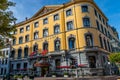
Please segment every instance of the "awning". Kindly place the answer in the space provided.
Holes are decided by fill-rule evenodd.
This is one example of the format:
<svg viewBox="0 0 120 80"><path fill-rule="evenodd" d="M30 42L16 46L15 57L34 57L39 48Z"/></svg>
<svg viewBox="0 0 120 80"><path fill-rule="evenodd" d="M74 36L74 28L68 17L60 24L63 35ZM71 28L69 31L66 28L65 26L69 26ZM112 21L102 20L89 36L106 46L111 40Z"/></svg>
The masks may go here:
<svg viewBox="0 0 120 80"><path fill-rule="evenodd" d="M51 64L47 63L36 63L35 62L34 67L47 67Z"/></svg>
<svg viewBox="0 0 120 80"><path fill-rule="evenodd" d="M69 66L57 66L57 68L72 68Z"/></svg>
<svg viewBox="0 0 120 80"><path fill-rule="evenodd" d="M79 64L78 67L87 67L86 64Z"/></svg>

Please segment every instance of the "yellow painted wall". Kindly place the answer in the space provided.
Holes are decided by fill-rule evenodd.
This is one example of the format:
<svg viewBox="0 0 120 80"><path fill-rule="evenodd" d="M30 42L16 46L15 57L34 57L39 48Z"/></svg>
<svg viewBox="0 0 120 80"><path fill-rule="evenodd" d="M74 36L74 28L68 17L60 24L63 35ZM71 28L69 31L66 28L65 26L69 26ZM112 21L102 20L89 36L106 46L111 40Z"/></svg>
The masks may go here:
<svg viewBox="0 0 120 80"><path fill-rule="evenodd" d="M16 58L17 56L17 50L21 47L23 49L23 53L22 57L24 54L24 47L28 46L30 48L29 53L30 54L32 52L33 46L36 42L38 44L38 48L41 49L43 45L42 45L45 40L48 41L48 46L49 44L48 48L49 52L53 52L54 50L54 41L57 37L60 38L61 44L61 50L69 49L68 48L68 38L71 34L75 36L76 40L76 48L81 48L85 46L86 46L85 38L84 34L89 32L92 33L93 36L94 46L99 46L100 48L99 38L99 34L100 34L104 37L109 40L108 38L97 30L96 19L102 24L101 21L100 21L95 17L94 12L94 6L95 8L94 4L88 3L89 2L85 2L81 3L78 3L70 5L71 6L64 7L55 12L53 12L47 15L41 17L35 20L31 21L26 24L18 26L17 29L17 34L13 36L15 36L17 40L17 44L12 47L16 50ZM83 27L83 23L82 18L86 16L87 16L90 18L91 26L92 27L94 28L85 28ZM74 30L68 31L67 32L66 22L71 21L71 19L74 23ZM88 6L89 12L85 13L84 14L81 10L81 5L84 5L82 4L87 4ZM60 25L60 34L54 34L54 25L55 25L58 24ZM48 28L48 30L49 36L44 38L43 37L43 30L44 28ZM68 17L66 17L66 10L69 10L67 9L72 9L72 15ZM35 40L34 39L34 33L35 31L39 31L39 39ZM23 44L18 44L18 40L20 36L22 36L24 37ZM57 14L58 12L59 16L59 20L55 21L53 19L53 15ZM29 34L30 36L29 40L30 40L29 42L25 43L25 35L26 35ZM48 18L48 24L43 25L43 19L46 19L44 18ZM34 29L34 24L37 20L39 23L39 27L35 28ZM20 35L19 29L22 27L24 27L24 33L21 33ZM30 25L30 31L27 31L26 33L26 25L30 24L28 25ZM99 10L98 13L100 13ZM102 16L103 18L105 17L103 16Z"/></svg>

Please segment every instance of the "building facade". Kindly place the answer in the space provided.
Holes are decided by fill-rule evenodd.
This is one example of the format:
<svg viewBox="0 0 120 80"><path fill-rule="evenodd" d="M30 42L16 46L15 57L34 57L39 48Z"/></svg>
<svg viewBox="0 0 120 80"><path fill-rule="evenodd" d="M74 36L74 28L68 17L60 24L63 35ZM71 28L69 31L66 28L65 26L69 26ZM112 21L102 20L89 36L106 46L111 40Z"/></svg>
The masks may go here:
<svg viewBox="0 0 120 80"><path fill-rule="evenodd" d="M44 76L49 70L49 73L55 71L60 72L58 71L64 70L63 73L66 69L70 74L70 70L74 70L73 73L77 74L82 75L81 67L84 72L84 75L101 75L109 73L108 66L108 60L107 56L112 52L112 45L111 41L113 38L117 41L120 41L119 40L115 35L113 32L112 28L108 25L108 19L95 3L93 0L71 0L70 2L60 5L55 5L45 6L42 8L34 15L29 19L27 19L24 21L15 25L17 26L16 30L17 29L14 33L15 38L13 39L13 43L11 57L11 74L31 74L35 73L37 77L38 76Z"/></svg>
<svg viewBox="0 0 120 80"><path fill-rule="evenodd" d="M9 66L10 58L9 60L10 52L10 48L3 48L5 49L1 49L0 52L0 77L6 77L9 73Z"/></svg>

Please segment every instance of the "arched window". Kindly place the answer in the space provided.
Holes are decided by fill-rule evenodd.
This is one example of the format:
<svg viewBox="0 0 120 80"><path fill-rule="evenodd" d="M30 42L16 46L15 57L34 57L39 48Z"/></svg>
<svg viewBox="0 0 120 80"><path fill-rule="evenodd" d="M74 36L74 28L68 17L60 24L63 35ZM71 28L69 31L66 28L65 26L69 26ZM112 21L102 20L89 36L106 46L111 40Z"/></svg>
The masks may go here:
<svg viewBox="0 0 120 80"><path fill-rule="evenodd" d="M12 50L11 53L11 58L13 58L14 60L15 56L15 50Z"/></svg>
<svg viewBox="0 0 120 80"><path fill-rule="evenodd" d="M43 50L48 50L48 44L49 43L45 42L43 44Z"/></svg>
<svg viewBox="0 0 120 80"><path fill-rule="evenodd" d="M48 35L48 29L43 29L43 37L47 37Z"/></svg>
<svg viewBox="0 0 120 80"><path fill-rule="evenodd" d="M86 46L93 46L93 39L91 34L86 34L88 35L85 35L86 42Z"/></svg>
<svg viewBox="0 0 120 80"><path fill-rule="evenodd" d="M54 44L55 48L54 46L55 50L55 51L59 51L60 49L60 40L55 40Z"/></svg>
<svg viewBox="0 0 120 80"><path fill-rule="evenodd" d="M69 49L74 49L75 47L75 39L76 38L73 37L69 38L68 43Z"/></svg>
<svg viewBox="0 0 120 80"><path fill-rule="evenodd" d="M33 51L37 51L38 49L38 45L36 43L33 47Z"/></svg>
<svg viewBox="0 0 120 80"><path fill-rule="evenodd" d="M56 34L60 32L60 26L59 25L55 25L54 28L54 34Z"/></svg>
<svg viewBox="0 0 120 80"><path fill-rule="evenodd" d="M73 25L73 21L68 21L67 24L67 29L68 31L73 29L74 23Z"/></svg>
<svg viewBox="0 0 120 80"><path fill-rule="evenodd" d="M28 47L25 47L24 50L24 58L27 58L28 56Z"/></svg>
<svg viewBox="0 0 120 80"><path fill-rule="evenodd" d="M38 39L39 38L38 34L39 36L39 32L34 32L34 39Z"/></svg>
<svg viewBox="0 0 120 80"><path fill-rule="evenodd" d="M16 39L13 39L13 45L17 44L16 43Z"/></svg>
<svg viewBox="0 0 120 80"><path fill-rule="evenodd" d="M22 44L23 42L23 37L20 37L19 40L19 44Z"/></svg>
<svg viewBox="0 0 120 80"><path fill-rule="evenodd" d="M100 34L99 39L101 48L103 48L103 41L101 36Z"/></svg>
<svg viewBox="0 0 120 80"><path fill-rule="evenodd" d="M22 57L22 49L18 49L18 59L21 59Z"/></svg>

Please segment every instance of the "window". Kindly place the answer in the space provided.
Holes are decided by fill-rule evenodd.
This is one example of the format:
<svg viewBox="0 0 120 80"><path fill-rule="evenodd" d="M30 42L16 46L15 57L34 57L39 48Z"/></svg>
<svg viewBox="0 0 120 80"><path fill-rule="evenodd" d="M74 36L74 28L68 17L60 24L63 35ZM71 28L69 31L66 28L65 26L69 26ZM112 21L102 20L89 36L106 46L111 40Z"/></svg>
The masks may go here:
<svg viewBox="0 0 120 80"><path fill-rule="evenodd" d="M104 33L104 29L101 23L101 32Z"/></svg>
<svg viewBox="0 0 120 80"><path fill-rule="evenodd" d="M22 49L18 49L18 59L21 59L22 55Z"/></svg>
<svg viewBox="0 0 120 80"><path fill-rule="evenodd" d="M34 28L37 28L39 25L39 23L37 22L34 23Z"/></svg>
<svg viewBox="0 0 120 80"><path fill-rule="evenodd" d="M101 36L99 36L99 39L101 48L103 48L103 41Z"/></svg>
<svg viewBox="0 0 120 80"><path fill-rule="evenodd" d="M46 42L44 43L43 44L43 50L48 50L48 43Z"/></svg>
<svg viewBox="0 0 120 80"><path fill-rule="evenodd" d="M92 68L96 68L96 60L95 56L90 56L88 57L89 63L89 67Z"/></svg>
<svg viewBox="0 0 120 80"><path fill-rule="evenodd" d="M60 40L56 40L54 44L55 48L55 51L59 51L60 49Z"/></svg>
<svg viewBox="0 0 120 80"><path fill-rule="evenodd" d="M30 29L30 25L27 25L26 27L26 31L29 31Z"/></svg>
<svg viewBox="0 0 120 80"><path fill-rule="evenodd" d="M5 63L6 65L8 61L8 60L6 58Z"/></svg>
<svg viewBox="0 0 120 80"><path fill-rule="evenodd" d="M20 33L23 33L24 32L24 28L20 28Z"/></svg>
<svg viewBox="0 0 120 80"><path fill-rule="evenodd" d="M6 55L8 55L8 49L6 52Z"/></svg>
<svg viewBox="0 0 120 80"><path fill-rule="evenodd" d="M38 49L38 45L36 43L33 47L33 51L37 51Z"/></svg>
<svg viewBox="0 0 120 80"><path fill-rule="evenodd" d="M48 29L44 29L43 32L43 37L49 36L48 35Z"/></svg>
<svg viewBox="0 0 120 80"><path fill-rule="evenodd" d="M17 63L17 69L20 69L21 66L20 63Z"/></svg>
<svg viewBox="0 0 120 80"><path fill-rule="evenodd" d="M23 37L20 37L19 40L19 44L22 44L23 42Z"/></svg>
<svg viewBox="0 0 120 80"><path fill-rule="evenodd" d="M24 68L27 69L27 63L24 63Z"/></svg>
<svg viewBox="0 0 120 80"><path fill-rule="evenodd" d="M72 10L70 9L66 11L66 16L68 16L72 15Z"/></svg>
<svg viewBox="0 0 120 80"><path fill-rule="evenodd" d="M3 57L5 57L5 51L3 51Z"/></svg>
<svg viewBox="0 0 120 80"><path fill-rule="evenodd" d="M43 19L43 24L48 24L48 18L44 18L46 19Z"/></svg>
<svg viewBox="0 0 120 80"><path fill-rule="evenodd" d="M71 37L73 38L69 38L68 43L69 41L68 46L69 44L69 49L74 49L75 47L75 38Z"/></svg>
<svg viewBox="0 0 120 80"><path fill-rule="evenodd" d="M54 16L54 21L59 20L59 15L57 14L55 15Z"/></svg>
<svg viewBox="0 0 120 80"><path fill-rule="evenodd" d="M107 41L108 47L108 51L110 51L110 43L111 42Z"/></svg>
<svg viewBox="0 0 120 80"><path fill-rule="evenodd" d="M1 75L3 75L3 68L1 68Z"/></svg>
<svg viewBox="0 0 120 80"><path fill-rule="evenodd" d="M11 53L11 58L13 58L14 60L15 54L15 50L12 50Z"/></svg>
<svg viewBox="0 0 120 80"><path fill-rule="evenodd" d="M0 64L4 64L4 59L1 60L2 63Z"/></svg>
<svg viewBox="0 0 120 80"><path fill-rule="evenodd" d="M107 44L105 38L104 39L104 46L107 51Z"/></svg>
<svg viewBox="0 0 120 80"><path fill-rule="evenodd" d="M73 28L73 21L69 21L68 23L67 21L67 30L72 30Z"/></svg>
<svg viewBox="0 0 120 80"><path fill-rule="evenodd" d="M96 19L97 29L100 30L100 25L98 21Z"/></svg>
<svg viewBox="0 0 120 80"><path fill-rule="evenodd" d="M17 44L16 43L16 39L13 39L13 45Z"/></svg>
<svg viewBox="0 0 120 80"><path fill-rule="evenodd" d="M86 42L86 46L91 47L89 46L93 46L93 39L91 34L86 34L88 35L85 35Z"/></svg>
<svg viewBox="0 0 120 80"><path fill-rule="evenodd" d="M28 56L28 47L24 48L24 58L27 58Z"/></svg>
<svg viewBox="0 0 120 80"><path fill-rule="evenodd" d="M89 6L85 5L80 7L82 7L82 12L88 12L88 7Z"/></svg>
<svg viewBox="0 0 120 80"><path fill-rule="evenodd" d="M26 35L25 38L25 42L28 42L29 40L29 35Z"/></svg>
<svg viewBox="0 0 120 80"><path fill-rule="evenodd" d="M38 32L34 32L34 39L38 39Z"/></svg>
<svg viewBox="0 0 120 80"><path fill-rule="evenodd" d="M103 18L103 23L105 26L105 20Z"/></svg>
<svg viewBox="0 0 120 80"><path fill-rule="evenodd" d="M95 8L94 11L96 18L97 16L97 12Z"/></svg>
<svg viewBox="0 0 120 80"><path fill-rule="evenodd" d="M14 34L17 34L17 30L16 31L15 29Z"/></svg>
<svg viewBox="0 0 120 80"><path fill-rule="evenodd" d="M105 30L105 34L107 37L107 29L105 27L104 32Z"/></svg>
<svg viewBox="0 0 120 80"><path fill-rule="evenodd" d="M83 23L84 27L90 27L90 22L89 18L83 18Z"/></svg>
<svg viewBox="0 0 120 80"><path fill-rule="evenodd" d="M60 32L60 28L59 25L55 25L54 28L54 34L56 34Z"/></svg>
<svg viewBox="0 0 120 80"><path fill-rule="evenodd" d="M101 15L99 13L99 19L102 21Z"/></svg>

